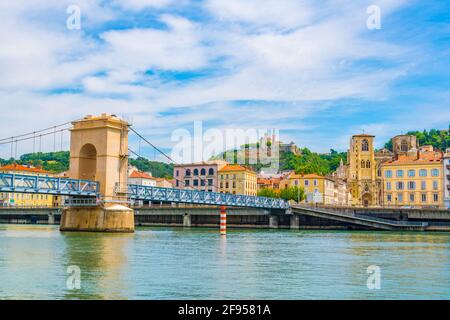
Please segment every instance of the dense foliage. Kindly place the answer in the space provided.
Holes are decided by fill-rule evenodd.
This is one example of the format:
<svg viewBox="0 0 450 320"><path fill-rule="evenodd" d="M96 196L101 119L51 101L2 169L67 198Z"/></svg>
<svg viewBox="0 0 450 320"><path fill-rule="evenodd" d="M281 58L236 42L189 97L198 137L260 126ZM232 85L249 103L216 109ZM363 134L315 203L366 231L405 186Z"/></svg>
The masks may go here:
<svg viewBox="0 0 450 320"><path fill-rule="evenodd" d="M293 200L299 202L303 201L306 197L304 189L301 187L294 186L286 188L280 190L276 190L269 188L263 188L258 191L258 196L268 197L273 198L281 198L285 200Z"/></svg>
<svg viewBox="0 0 450 320"><path fill-rule="evenodd" d="M59 151L61 152L38 153L31 153L22 155L19 159L7 159L9 160L0 159L0 165L5 165L15 163L25 165L30 165L35 167L39 167L45 170L53 172L60 172L67 171L69 167L70 155L68 151Z"/></svg>
<svg viewBox="0 0 450 320"><path fill-rule="evenodd" d="M314 173L322 175L328 174L336 170L340 163L341 159L346 163L347 153L345 152L339 153L332 149L329 154L321 154L313 152L306 148L303 148L300 155L295 155L291 153L281 153L280 158L280 170L293 170L299 174L309 174Z"/></svg>
<svg viewBox="0 0 450 320"><path fill-rule="evenodd" d="M130 159L129 161L130 165L137 167L139 171L147 172L151 172L153 177L167 178L171 179L173 175L173 165L161 162L147 160L147 159L140 157L136 159Z"/></svg>
<svg viewBox="0 0 450 320"><path fill-rule="evenodd" d="M38 153L31 153L22 155L19 159L10 159L6 160L0 158L0 165L5 165L15 163L25 165L31 165L35 167L39 167L45 170L53 172L61 172L69 170L70 154L68 151L60 151L62 152ZM158 177L171 178L173 174L173 165L154 161L150 161L144 158L138 158L136 159L130 159L128 163L138 168L138 170L146 172L151 172L154 177Z"/></svg>
<svg viewBox="0 0 450 320"><path fill-rule="evenodd" d="M442 130L432 129L429 131L425 130L421 131L410 131L405 134L412 135L416 135L419 145L423 146L424 145L431 145L435 148L445 151L447 147L450 148L450 125L448 130ZM392 139L385 144L385 149L386 148L392 151Z"/></svg>

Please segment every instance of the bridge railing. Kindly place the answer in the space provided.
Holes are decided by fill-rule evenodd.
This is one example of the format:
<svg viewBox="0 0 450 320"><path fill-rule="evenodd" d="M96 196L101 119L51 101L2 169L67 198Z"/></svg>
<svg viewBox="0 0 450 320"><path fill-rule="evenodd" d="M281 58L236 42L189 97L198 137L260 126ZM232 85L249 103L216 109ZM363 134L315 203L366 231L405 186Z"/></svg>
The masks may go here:
<svg viewBox="0 0 450 320"><path fill-rule="evenodd" d="M239 195L222 193L196 190L190 190L170 188L166 188L137 185L129 185L128 188L129 197L133 200L140 200L155 201L184 203L231 206L276 209L288 209L289 205L288 202L282 199L263 197L244 195Z"/></svg>
<svg viewBox="0 0 450 320"><path fill-rule="evenodd" d="M99 191L99 184L95 181L62 178L43 176L39 176L16 174L12 174L0 173L0 192L10 192L31 193L44 194L67 195L67 196L74 195L79 195L91 197L96 197Z"/></svg>

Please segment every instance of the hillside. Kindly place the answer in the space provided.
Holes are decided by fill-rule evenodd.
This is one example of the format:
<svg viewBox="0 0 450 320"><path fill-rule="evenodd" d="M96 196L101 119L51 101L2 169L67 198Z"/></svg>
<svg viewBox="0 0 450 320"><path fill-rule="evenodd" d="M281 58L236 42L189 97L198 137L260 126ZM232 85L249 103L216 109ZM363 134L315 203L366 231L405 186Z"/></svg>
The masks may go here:
<svg viewBox="0 0 450 320"><path fill-rule="evenodd" d="M417 139L420 146L427 145L432 145L435 149L446 150L446 148L450 148L450 125L448 130L442 130L432 129L429 131L425 130L421 131L410 131L405 134L412 135L416 135ZM386 143L385 147L392 151L392 139Z"/></svg>
<svg viewBox="0 0 450 320"><path fill-rule="evenodd" d="M324 175L334 172L339 165L342 158L345 165L348 153L344 152L340 153L332 149L331 149L329 154L323 154L312 152L308 148L300 149L301 153L300 155L280 151L280 160L279 165L280 171L287 170L293 170L297 173L305 174L314 173ZM234 153L234 159L235 163L239 159L241 163L245 162L243 154L245 153L246 146L243 146L241 150L238 150L225 152L211 158L212 159L225 159L227 153L229 152ZM248 164L254 171L259 171L265 167L261 164Z"/></svg>
<svg viewBox="0 0 450 320"><path fill-rule="evenodd" d="M22 155L19 159L0 159L0 165L15 163L26 165L31 165L37 167L41 167L45 170L57 173L60 172L67 171L69 168L70 155L68 151L63 151L61 152L39 153L31 153ZM140 171L151 172L154 177L163 177L170 178L173 173L173 165L149 160L142 158L128 160L130 164L138 168Z"/></svg>

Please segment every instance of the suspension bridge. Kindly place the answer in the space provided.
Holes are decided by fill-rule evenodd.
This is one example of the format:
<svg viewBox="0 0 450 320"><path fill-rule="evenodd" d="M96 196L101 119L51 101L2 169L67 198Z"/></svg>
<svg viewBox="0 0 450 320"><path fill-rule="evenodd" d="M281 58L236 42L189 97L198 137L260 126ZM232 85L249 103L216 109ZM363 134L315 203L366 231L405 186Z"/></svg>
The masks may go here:
<svg viewBox="0 0 450 320"><path fill-rule="evenodd" d="M0 192L14 193L41 194L65 196L69 207L66 212L67 229L120 230L134 229L130 215L132 211L127 204L133 201L141 200L150 202L173 203L183 203L205 205L288 210L289 206L287 202L281 199L214 192L173 188L161 188L150 186L128 184L128 163L129 155L141 156L129 147L129 132L134 133L139 141L139 147L144 142L172 163L176 163L163 151L157 147L128 123L114 115L103 114L99 116L87 116L82 119L7 138L0 139L0 145L10 145L11 158L16 160L19 152L18 145L28 141L32 146L33 154L42 155L43 139L47 139L46 144L56 151L58 146L63 149L64 132L70 131L70 165L67 177L56 177L45 175L33 175L9 173L0 173ZM91 209L94 203L100 208ZM111 221L106 222L108 216Z"/></svg>

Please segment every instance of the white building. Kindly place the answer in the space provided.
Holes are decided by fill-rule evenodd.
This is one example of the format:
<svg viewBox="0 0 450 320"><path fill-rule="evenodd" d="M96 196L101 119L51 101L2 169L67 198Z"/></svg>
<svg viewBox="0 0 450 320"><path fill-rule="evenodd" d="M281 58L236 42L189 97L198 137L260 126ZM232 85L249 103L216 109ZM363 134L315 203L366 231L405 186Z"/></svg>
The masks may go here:
<svg viewBox="0 0 450 320"><path fill-rule="evenodd" d="M157 183L157 179L146 173L135 170L130 173L128 180L128 184L140 185L145 186L151 186L156 187Z"/></svg>
<svg viewBox="0 0 450 320"><path fill-rule="evenodd" d="M450 148L448 148L444 156L442 163L443 163L444 181L443 187L444 199L444 204L445 208L449 208L450 210Z"/></svg>

